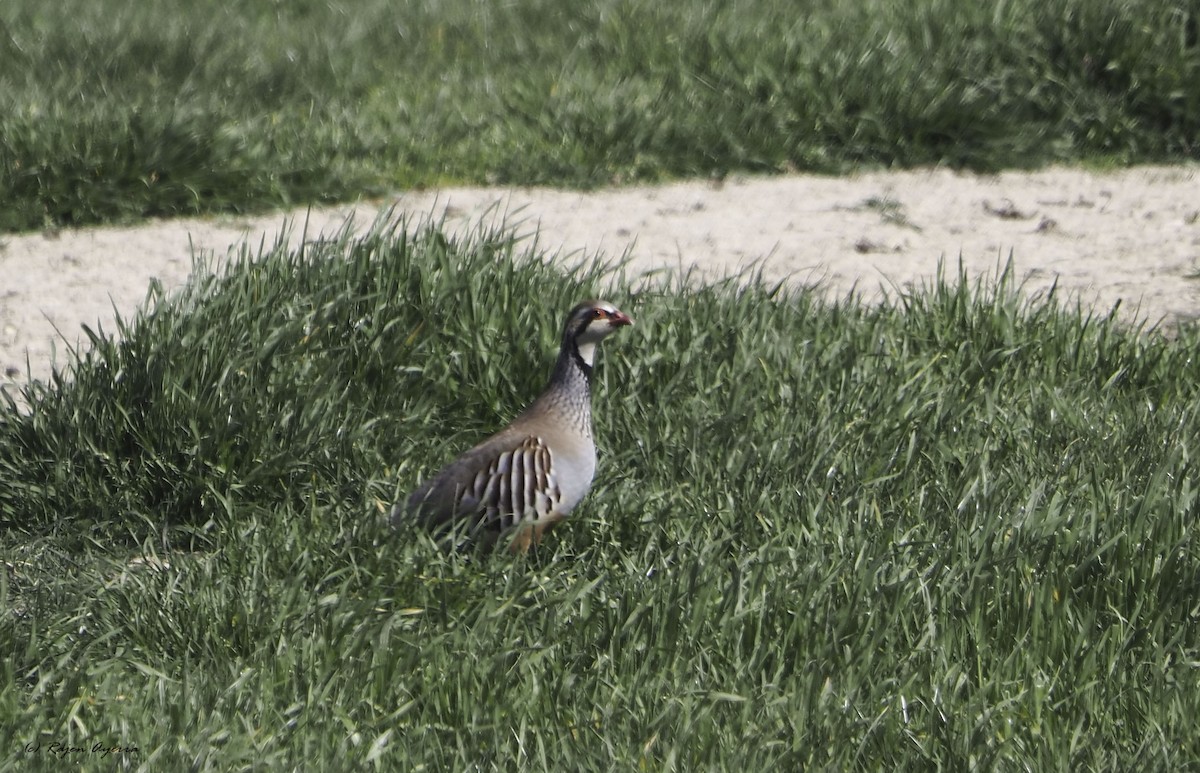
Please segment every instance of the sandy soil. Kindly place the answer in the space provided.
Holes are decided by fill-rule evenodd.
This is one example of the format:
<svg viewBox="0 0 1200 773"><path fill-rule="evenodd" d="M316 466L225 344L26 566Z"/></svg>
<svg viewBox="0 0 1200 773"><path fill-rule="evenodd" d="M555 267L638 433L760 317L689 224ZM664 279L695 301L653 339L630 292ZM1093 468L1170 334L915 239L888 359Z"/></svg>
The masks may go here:
<svg viewBox="0 0 1200 773"><path fill-rule="evenodd" d="M538 231L542 248L614 257L629 249L634 271L696 267L711 277L761 261L766 275L821 285L837 297L855 288L869 300L932 279L943 259L952 273L961 259L969 277L991 277L1011 254L1015 271L1031 294L1055 284L1085 304L1106 312L1120 299L1124 317L1169 327L1198 315L1200 256L1200 164L1183 167L1142 167L1105 174L1066 168L983 176L938 170L864 174L839 178L808 176L732 178L716 184L702 181L586 193L538 189L456 189L406 194L382 204L418 216L443 217L451 230L505 217L523 233ZM187 281L194 249L222 255L241 242L270 244L289 219L304 224L305 211L256 217L157 221L130 228L105 227L0 237L0 385L24 383L28 375L40 380L66 361L66 350L86 341L81 324L113 330L114 310L127 319L144 300L152 277L169 289ZM312 211L308 216L308 235L337 230L353 212L359 225L370 224L381 202Z"/></svg>

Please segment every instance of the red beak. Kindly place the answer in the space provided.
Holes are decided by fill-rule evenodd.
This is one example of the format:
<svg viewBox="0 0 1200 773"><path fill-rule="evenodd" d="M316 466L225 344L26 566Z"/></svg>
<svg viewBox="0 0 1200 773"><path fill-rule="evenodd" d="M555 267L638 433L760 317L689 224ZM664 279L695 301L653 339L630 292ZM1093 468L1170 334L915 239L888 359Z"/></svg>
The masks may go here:
<svg viewBox="0 0 1200 773"><path fill-rule="evenodd" d="M609 316L609 321L611 326L615 327L632 325L633 321L629 316L618 310L613 312Z"/></svg>

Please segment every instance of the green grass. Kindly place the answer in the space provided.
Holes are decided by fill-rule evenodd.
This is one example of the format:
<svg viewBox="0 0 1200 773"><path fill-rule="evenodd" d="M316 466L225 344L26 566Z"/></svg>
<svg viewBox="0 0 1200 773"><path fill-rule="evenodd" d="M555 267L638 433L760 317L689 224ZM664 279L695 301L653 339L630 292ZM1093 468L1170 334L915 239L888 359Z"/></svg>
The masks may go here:
<svg viewBox="0 0 1200 773"><path fill-rule="evenodd" d="M0 725L6 732L5 765L58 770L48 746L137 745L144 770L282 769L837 770L1195 770L1199 764L1200 552L1194 459L1200 428L1196 330L1169 339L1018 294L1009 280L973 289L947 281L874 307L740 281L672 288L556 271L503 231L449 238L440 231L379 228L359 240L345 237L237 262L226 276L203 279L123 327L120 341L98 331L68 378L30 388L28 414L0 408ZM487 552L444 555L422 533L392 533L380 523L384 507L455 453L508 419L540 388L551 364L561 314L576 298L600 292L634 314L638 325L605 342L595 384L601 464L596 487L580 509L529 558ZM76 765L103 765L91 751L66 754Z"/></svg>
<svg viewBox="0 0 1200 773"><path fill-rule="evenodd" d="M452 182L591 186L615 182L796 169L836 172L867 166L947 165L987 170L1060 161L1117 164L1197 158L1200 117L1200 13L1185 0L1022 0L985 4L938 0L692 2L688 0L527 0L506 3L295 0L287 3L204 1L144 3L127 0L8 0L0 5L0 231L331 201Z"/></svg>

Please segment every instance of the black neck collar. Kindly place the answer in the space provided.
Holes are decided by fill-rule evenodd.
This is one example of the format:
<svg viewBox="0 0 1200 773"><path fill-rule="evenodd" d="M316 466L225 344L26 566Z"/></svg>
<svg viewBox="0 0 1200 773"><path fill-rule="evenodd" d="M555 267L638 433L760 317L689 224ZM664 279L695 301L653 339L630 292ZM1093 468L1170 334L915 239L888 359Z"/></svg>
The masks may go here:
<svg viewBox="0 0 1200 773"><path fill-rule="evenodd" d="M580 352L576 341L572 339L569 344L568 351L572 360L574 365L582 372L586 380L590 385L593 367L585 361Z"/></svg>

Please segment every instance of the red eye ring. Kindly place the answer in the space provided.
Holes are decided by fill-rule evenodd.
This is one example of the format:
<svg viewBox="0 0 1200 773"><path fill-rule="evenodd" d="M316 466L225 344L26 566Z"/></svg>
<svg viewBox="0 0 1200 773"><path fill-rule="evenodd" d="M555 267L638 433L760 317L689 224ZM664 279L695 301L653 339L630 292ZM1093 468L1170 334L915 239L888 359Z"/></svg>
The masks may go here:
<svg viewBox="0 0 1200 773"><path fill-rule="evenodd" d="M600 308L594 308L592 314L593 318L598 319L608 316L608 313L604 310Z"/></svg>

